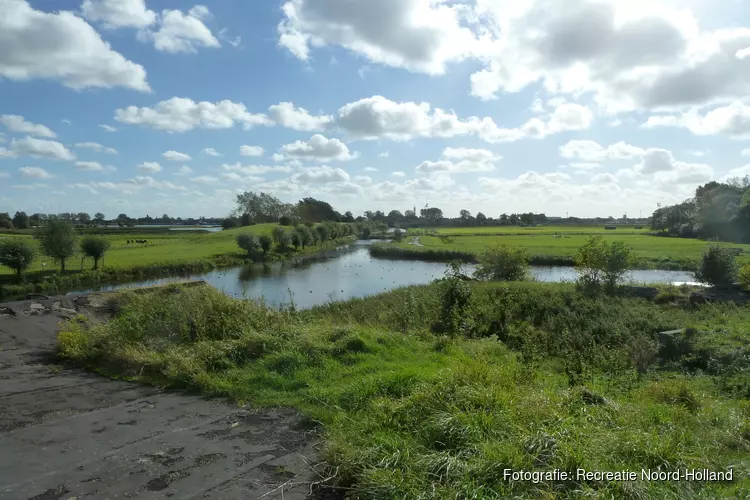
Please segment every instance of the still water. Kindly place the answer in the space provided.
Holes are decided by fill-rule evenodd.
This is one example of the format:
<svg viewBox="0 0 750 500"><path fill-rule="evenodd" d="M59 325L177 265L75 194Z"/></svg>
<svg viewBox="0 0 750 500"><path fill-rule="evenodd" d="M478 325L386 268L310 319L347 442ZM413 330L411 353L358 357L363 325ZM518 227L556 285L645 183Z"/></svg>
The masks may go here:
<svg viewBox="0 0 750 500"><path fill-rule="evenodd" d="M352 245L335 250L314 258L308 258L295 263L277 263L236 267L190 276L190 278L202 280L232 296L238 297L261 298L270 306L289 305L292 299L297 308L307 308L333 301L372 295L407 285L424 284L443 276L446 269L446 264L414 261L377 259L370 257L367 247L376 241L359 241ZM629 280L638 283L659 283L692 282L692 273L679 271L635 270L630 273ZM532 273L537 281L551 282L572 281L577 277L573 267L548 267L532 266ZM111 290L166 283L183 279L184 276L97 288L96 290ZM473 265L466 265L463 269L466 274L473 273Z"/></svg>

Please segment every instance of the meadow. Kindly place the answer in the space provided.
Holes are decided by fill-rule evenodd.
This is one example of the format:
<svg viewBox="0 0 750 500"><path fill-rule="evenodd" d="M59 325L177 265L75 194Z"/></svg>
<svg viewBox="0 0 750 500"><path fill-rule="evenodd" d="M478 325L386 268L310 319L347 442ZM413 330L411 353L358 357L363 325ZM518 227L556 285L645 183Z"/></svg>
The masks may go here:
<svg viewBox="0 0 750 500"><path fill-rule="evenodd" d="M38 252L29 270L24 273L23 283L19 284L11 269L0 266L0 296L15 296L30 292L45 293L59 293L80 286L131 281L175 274L193 273L245 263L248 255L237 246L235 238L240 234L270 235L277 224L259 224L251 226L217 232L193 231L171 231L164 229L134 231L130 229L105 229L84 231L81 237L92 234L106 238L112 244L100 263L100 270L92 271L93 259L84 257L80 254L67 260L65 273L60 273L60 263ZM321 244L281 254L273 250L267 255L267 260L273 260L315 252L321 249ZM29 231L25 234L1 233L0 238L22 238L38 249L38 243ZM323 246L333 245L339 242L325 242ZM144 239L146 243L134 243Z"/></svg>
<svg viewBox="0 0 750 500"><path fill-rule="evenodd" d="M262 224L245 228L217 232L191 231L152 231L126 232L119 229L101 230L95 235L105 237L111 244L102 263L104 268L123 269L134 267L194 261L214 257L218 255L237 254L241 253L235 241L236 235L245 232L256 234L270 234L275 224ZM28 272L33 273L42 271L59 270L59 263L39 253ZM89 258L82 259L78 256L70 259L67 266L71 271L93 267L93 260ZM31 234L19 235L0 234L0 238L23 238L38 248L37 242ZM0 275L13 273L10 269L0 267ZM128 240L146 240L147 244L128 243Z"/></svg>
<svg viewBox="0 0 750 500"><path fill-rule="evenodd" d="M459 235L463 236L474 235L508 235L515 234L519 235L528 234L600 234L611 234L616 232L618 234L647 234L650 230L646 225L638 227L642 227L637 230L635 225L618 225L616 230L606 230L604 225L599 226L591 225L555 225L533 226L524 227L520 226L496 226L474 227L455 227L435 228L434 233L446 235Z"/></svg>
<svg viewBox="0 0 750 500"><path fill-rule="evenodd" d="M749 309L731 304L688 306L682 289L664 289L655 302L621 296L583 296L570 285L531 283L472 284L457 329L447 334L434 334L444 315L445 283L403 288L382 295L332 304L305 311L267 309L256 302L234 300L209 287L182 289L177 286L146 294L124 293L115 298L117 314L109 323L91 324L82 319L70 322L58 337L61 357L106 375L268 406L297 407L323 426L324 454L338 491L356 499L631 498L635 499L748 498L750 490L750 321ZM733 469L734 482L562 480L507 481L504 470L549 471L557 469L574 473L579 468L596 471L642 470ZM679 334L658 334L678 328Z"/></svg>
<svg viewBox="0 0 750 500"><path fill-rule="evenodd" d="M399 250L391 252L393 257L402 252L404 257L440 259L441 253L447 259L456 258L451 256L451 252L457 252L459 257L463 254L463 260L476 260L477 255L496 245L507 245L525 248L532 257L532 263L539 264L557 263L571 265L578 250L592 234L599 234L608 242L620 241L632 249L636 268L679 269L692 270L710 243L696 239L659 237L644 233L627 233L592 229L590 232L582 233L576 228L548 227L546 228L529 228L529 233L524 234L512 233L502 234L498 233L482 235L474 234L477 228L461 228L471 230L472 234L450 233L448 229L438 231L438 236L420 234L420 231L411 230L401 243L392 243L383 247ZM739 249L743 252L737 256L737 262L741 264L750 263L750 245L726 243L717 243L721 246ZM531 233L531 229L543 229L536 233ZM382 252L382 256L388 256L388 252ZM483 228L489 231L497 228Z"/></svg>

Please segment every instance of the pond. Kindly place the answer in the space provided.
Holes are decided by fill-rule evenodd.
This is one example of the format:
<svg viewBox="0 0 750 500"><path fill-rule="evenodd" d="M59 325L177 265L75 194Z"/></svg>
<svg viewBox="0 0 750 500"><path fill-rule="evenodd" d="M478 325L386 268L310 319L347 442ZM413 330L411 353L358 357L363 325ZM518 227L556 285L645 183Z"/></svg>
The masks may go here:
<svg viewBox="0 0 750 500"><path fill-rule="evenodd" d="M338 248L323 255L294 262L251 265L218 270L189 277L194 279L202 280L234 297L262 298L269 306L289 305L292 299L297 308L307 308L333 301L369 296L407 285L425 284L444 275L446 264L415 261L379 259L370 257L368 247L373 241L359 241L350 246ZM679 271L636 270L630 273L629 280L638 283L680 283L693 281L692 273ZM572 281L577 277L573 267L548 267L532 266L532 273L538 281L551 282ZM166 283L182 280L184 276L119 285L108 286L73 293L121 289ZM464 268L466 274L473 273L473 266L467 264Z"/></svg>

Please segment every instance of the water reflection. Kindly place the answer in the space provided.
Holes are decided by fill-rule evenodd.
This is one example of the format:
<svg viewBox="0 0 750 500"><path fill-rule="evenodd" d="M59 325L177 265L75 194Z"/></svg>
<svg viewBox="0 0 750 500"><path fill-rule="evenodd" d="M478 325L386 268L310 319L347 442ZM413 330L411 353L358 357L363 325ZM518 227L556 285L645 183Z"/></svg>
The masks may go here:
<svg viewBox="0 0 750 500"><path fill-rule="evenodd" d="M328 302L372 295L407 285L424 284L443 276L446 268L445 264L402 260L375 259L370 257L367 247L374 241L360 241L353 245L339 248L324 253L284 262L244 266L220 270L190 277L203 280L232 296L241 297L263 298L268 305L277 306L294 302L298 308L307 308ZM630 272L629 279L638 283L665 283L694 281L690 272L671 271L639 270ZM532 272L536 280L548 282L573 281L576 277L576 271L570 267L533 267ZM171 278L100 288L104 290L158 284L178 280L185 277ZM473 266L467 265L464 269L467 274L473 273Z"/></svg>

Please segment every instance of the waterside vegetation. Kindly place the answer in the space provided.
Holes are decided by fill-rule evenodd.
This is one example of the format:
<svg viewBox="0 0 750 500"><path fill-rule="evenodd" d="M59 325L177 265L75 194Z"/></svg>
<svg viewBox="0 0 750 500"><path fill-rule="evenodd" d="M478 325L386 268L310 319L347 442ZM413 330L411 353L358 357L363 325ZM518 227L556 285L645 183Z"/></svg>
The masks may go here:
<svg viewBox="0 0 750 500"><path fill-rule="evenodd" d="M240 402L297 407L322 424L325 456L337 491L361 499L474 498L746 498L750 493L750 321L747 306L724 304L689 305L685 289L663 288L659 300L649 301L621 294L585 294L572 285L519 282L488 283L465 281L456 265L445 278L431 285L403 288L378 296L333 303L309 310L270 309L257 302L232 299L209 287L170 287L150 293L121 293L111 300L116 314L109 323L70 322L59 336L60 354L71 361L110 376L232 398ZM507 481L505 469L534 471L637 470L638 481L622 482L583 479L527 481ZM640 481L640 469L671 471L696 468L733 472L733 482Z"/></svg>

